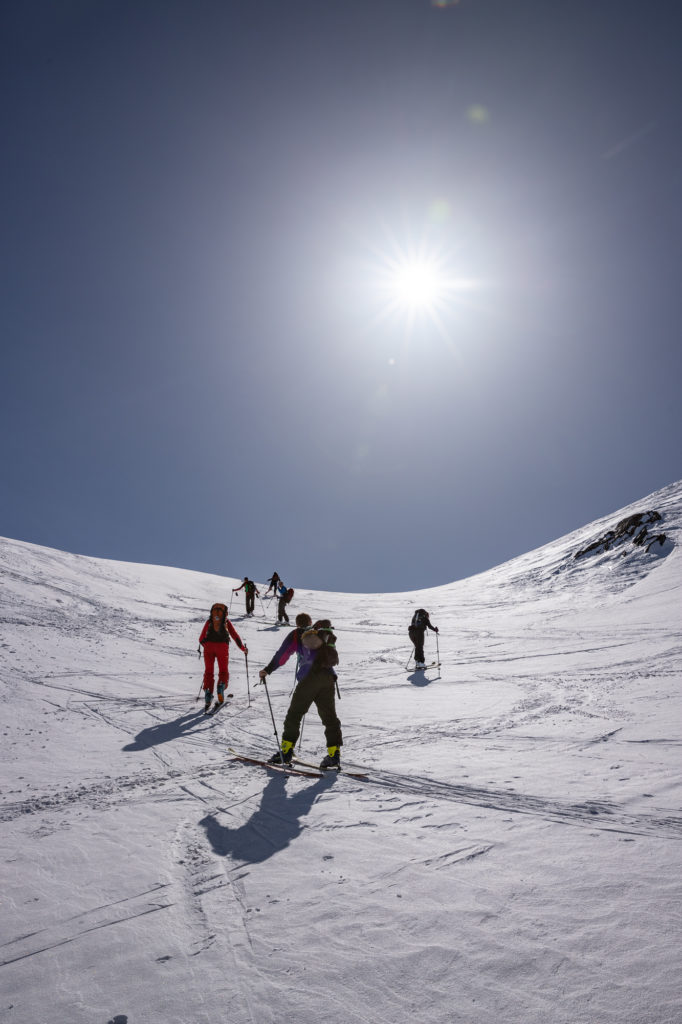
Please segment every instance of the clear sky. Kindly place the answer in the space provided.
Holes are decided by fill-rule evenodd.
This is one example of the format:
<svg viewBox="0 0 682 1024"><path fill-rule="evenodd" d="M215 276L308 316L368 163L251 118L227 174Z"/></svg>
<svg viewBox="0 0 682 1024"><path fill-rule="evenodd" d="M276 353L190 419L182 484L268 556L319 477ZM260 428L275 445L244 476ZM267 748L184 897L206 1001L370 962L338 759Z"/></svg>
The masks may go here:
<svg viewBox="0 0 682 1024"><path fill-rule="evenodd" d="M276 568L289 585L339 591L396 591L447 583L521 554L682 477L680 278L682 267L682 10L667 0L552 3L547 0L241 0L5 0L0 10L2 446L0 534L79 553L265 579Z"/></svg>

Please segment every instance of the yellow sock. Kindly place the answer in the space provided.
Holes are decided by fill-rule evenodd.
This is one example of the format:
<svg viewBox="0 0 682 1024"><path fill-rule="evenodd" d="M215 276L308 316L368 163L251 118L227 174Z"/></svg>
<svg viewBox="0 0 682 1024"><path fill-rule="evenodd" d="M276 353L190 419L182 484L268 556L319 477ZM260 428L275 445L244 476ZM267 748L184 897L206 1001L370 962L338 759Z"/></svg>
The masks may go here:
<svg viewBox="0 0 682 1024"><path fill-rule="evenodd" d="M337 746L331 746L327 747L328 756L332 757L339 751L339 747Z"/></svg>
<svg viewBox="0 0 682 1024"><path fill-rule="evenodd" d="M281 749L283 753L286 753L295 746L293 743L289 741L283 740L281 744Z"/></svg>

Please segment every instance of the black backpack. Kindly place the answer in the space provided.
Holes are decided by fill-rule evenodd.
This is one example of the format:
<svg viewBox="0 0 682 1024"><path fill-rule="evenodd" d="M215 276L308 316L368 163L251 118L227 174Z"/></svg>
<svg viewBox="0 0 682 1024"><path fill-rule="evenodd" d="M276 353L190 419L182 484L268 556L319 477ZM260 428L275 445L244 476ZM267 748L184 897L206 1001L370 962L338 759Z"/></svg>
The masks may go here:
<svg viewBox="0 0 682 1024"><path fill-rule="evenodd" d="M428 613L423 609L418 609L414 614L411 622L410 629L425 629L428 621Z"/></svg>

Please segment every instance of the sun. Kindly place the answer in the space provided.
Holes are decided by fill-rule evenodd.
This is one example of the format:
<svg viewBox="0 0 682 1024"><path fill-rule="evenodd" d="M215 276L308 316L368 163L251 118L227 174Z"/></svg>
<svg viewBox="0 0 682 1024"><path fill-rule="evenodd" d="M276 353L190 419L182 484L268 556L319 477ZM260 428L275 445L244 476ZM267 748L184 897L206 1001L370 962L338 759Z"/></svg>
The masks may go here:
<svg viewBox="0 0 682 1024"><path fill-rule="evenodd" d="M462 289L462 281L455 275L448 259L437 251L425 251L423 247L421 251L413 252L397 250L390 255L384 254L373 274L374 286L381 310L380 318L402 318L410 329L423 320L430 321L440 329L457 292Z"/></svg>
<svg viewBox="0 0 682 1024"><path fill-rule="evenodd" d="M406 223L400 232L386 225L378 225L384 241L361 239L365 254L358 263L365 297L369 300L367 330L399 331L408 345L413 338L425 339L433 330L450 344L467 316L472 314L482 297L475 295L485 288L483 280L463 266L468 252L463 241L454 242L450 236L444 238L440 219L415 231Z"/></svg>
<svg viewBox="0 0 682 1024"><path fill-rule="evenodd" d="M385 281L385 287L396 304L413 309L424 309L438 304L448 292L448 281L436 261L421 260L408 260L389 269Z"/></svg>

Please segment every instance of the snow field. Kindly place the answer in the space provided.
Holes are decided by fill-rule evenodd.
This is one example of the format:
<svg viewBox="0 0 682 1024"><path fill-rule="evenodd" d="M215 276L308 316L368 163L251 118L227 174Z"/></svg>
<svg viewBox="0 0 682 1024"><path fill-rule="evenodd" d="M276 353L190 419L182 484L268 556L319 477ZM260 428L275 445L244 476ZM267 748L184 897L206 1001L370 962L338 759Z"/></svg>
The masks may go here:
<svg viewBox="0 0 682 1024"><path fill-rule="evenodd" d="M484 575L417 594L351 595L297 591L293 610L331 617L338 635L344 760L368 766L368 779L289 777L235 762L227 747L267 755L275 748L272 723L257 673L287 634L261 615L245 620L242 600L231 607L234 624L249 647L249 686L241 653L230 649L232 704L207 721L195 701L204 668L196 653L198 635L212 601L226 598L237 581L167 568L98 561L8 540L0 541L0 582L2 586L0 853L2 888L0 1023L268 1024L294 1017L301 1024L396 1024L408 1017L423 1024L548 1024L676 1024L682 1017L679 974L681 849L680 760L682 486L677 485ZM670 544L664 557L571 558L610 524L640 507L661 510ZM421 674L407 669L409 616L422 604L438 626L442 667ZM291 662L267 680L279 730L294 678ZM325 745L314 710L303 725L303 755L316 761ZM435 638L429 633L427 657L435 656Z"/></svg>

